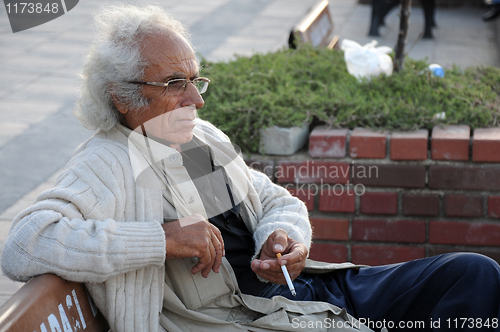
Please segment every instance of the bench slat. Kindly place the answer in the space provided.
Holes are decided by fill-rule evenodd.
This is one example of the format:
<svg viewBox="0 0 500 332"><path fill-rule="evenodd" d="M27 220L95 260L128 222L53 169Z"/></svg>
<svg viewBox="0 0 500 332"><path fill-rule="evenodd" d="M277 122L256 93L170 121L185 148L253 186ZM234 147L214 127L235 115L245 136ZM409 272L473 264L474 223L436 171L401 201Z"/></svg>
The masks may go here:
<svg viewBox="0 0 500 332"><path fill-rule="evenodd" d="M33 278L17 291L0 309L0 332L33 331L41 332L54 331L68 332L69 331L104 332L109 330L107 322L92 302L83 284L64 280L52 274L46 274Z"/></svg>

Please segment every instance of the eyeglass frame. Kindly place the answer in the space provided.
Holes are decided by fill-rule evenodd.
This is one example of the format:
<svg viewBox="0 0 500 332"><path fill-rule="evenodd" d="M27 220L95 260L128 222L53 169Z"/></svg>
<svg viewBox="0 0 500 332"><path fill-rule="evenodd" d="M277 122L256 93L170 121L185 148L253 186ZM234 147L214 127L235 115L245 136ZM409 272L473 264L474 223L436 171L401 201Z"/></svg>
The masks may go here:
<svg viewBox="0 0 500 332"><path fill-rule="evenodd" d="M181 78L172 79L166 82L158 82L136 81L129 81L126 83L135 84L146 85L162 87L166 88L166 92L168 93L168 85L173 82L176 81L185 81L186 83L182 86L183 92L186 90L188 84L191 83L196 86L195 84L194 84L196 80L201 80L201 81L206 83L206 88L200 92L197 88L197 91L201 94L205 93L207 89L210 82L210 79L209 79L205 77L197 77L192 80Z"/></svg>

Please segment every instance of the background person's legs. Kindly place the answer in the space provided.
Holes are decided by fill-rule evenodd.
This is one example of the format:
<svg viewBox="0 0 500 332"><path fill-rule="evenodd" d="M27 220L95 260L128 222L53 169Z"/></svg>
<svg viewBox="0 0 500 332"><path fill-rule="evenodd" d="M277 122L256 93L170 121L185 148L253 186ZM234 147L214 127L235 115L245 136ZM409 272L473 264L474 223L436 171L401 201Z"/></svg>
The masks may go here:
<svg viewBox="0 0 500 332"><path fill-rule="evenodd" d="M483 15L482 17L484 21L489 21L493 20L499 16L500 14L500 0L488 0L484 2L489 6L491 6L490 10L484 14Z"/></svg>

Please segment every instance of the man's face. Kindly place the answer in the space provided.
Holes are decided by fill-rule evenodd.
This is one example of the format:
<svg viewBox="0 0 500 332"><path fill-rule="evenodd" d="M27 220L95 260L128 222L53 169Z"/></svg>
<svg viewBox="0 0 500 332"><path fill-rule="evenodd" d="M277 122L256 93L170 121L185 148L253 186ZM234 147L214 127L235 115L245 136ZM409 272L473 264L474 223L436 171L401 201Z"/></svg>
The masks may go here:
<svg viewBox="0 0 500 332"><path fill-rule="evenodd" d="M167 92L165 88L156 86L142 85L142 92L145 98L149 101L149 105L134 112L119 109L123 114L124 119L123 124L133 130L141 131L139 127L144 124L147 135L155 137L175 148L181 144L189 142L193 136L194 120L196 116L196 110L204 106L204 102L196 87L192 84L187 84L186 90L175 93L171 91ZM193 50L183 38L176 36L167 37L157 35L147 38L143 43L143 57L151 64L146 67L142 80L149 82L167 82L172 79L183 78L192 80L199 75L197 63Z"/></svg>

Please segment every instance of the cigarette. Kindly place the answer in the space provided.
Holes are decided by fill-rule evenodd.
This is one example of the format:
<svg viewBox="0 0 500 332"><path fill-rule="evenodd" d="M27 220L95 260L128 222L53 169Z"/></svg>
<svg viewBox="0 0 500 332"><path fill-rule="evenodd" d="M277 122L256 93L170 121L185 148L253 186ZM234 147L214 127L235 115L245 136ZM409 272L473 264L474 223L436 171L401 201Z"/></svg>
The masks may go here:
<svg viewBox="0 0 500 332"><path fill-rule="evenodd" d="M286 280L288 286L292 295L295 296L296 296L296 292L293 284L287 269L285 265L281 265L281 268ZM277 253L278 260L280 257L281 259L281 254L279 253Z"/></svg>

